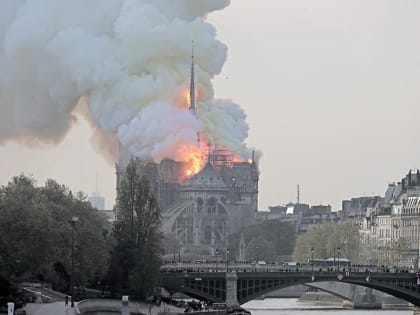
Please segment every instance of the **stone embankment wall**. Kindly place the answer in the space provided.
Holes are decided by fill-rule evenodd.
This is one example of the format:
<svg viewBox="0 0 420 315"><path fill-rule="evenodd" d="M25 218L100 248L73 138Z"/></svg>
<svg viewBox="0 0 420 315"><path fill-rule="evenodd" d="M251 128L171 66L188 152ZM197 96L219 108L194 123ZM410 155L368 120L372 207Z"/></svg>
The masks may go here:
<svg viewBox="0 0 420 315"><path fill-rule="evenodd" d="M121 315L122 309L122 304L121 300L93 299L85 300L78 303L76 309L77 314L86 315ZM131 315L150 315L155 315L167 313L169 314L180 313L184 314L183 309L177 308L171 305L163 304L158 306L151 304L136 302L129 302L129 309Z"/></svg>
<svg viewBox="0 0 420 315"><path fill-rule="evenodd" d="M226 311L221 311L222 310L218 311L203 311L197 312L183 313L185 312L180 313L176 313L168 312L161 313L158 315L189 315L187 314L194 315L226 315Z"/></svg>
<svg viewBox="0 0 420 315"><path fill-rule="evenodd" d="M319 282L315 283L306 284L310 287L319 289L323 291L331 293L341 297L346 301L346 306L350 305L354 308L359 308L366 309L371 308L394 309L406 309L410 307L410 304L406 301L391 296L379 291L370 289L362 286L358 286L346 283L338 282Z"/></svg>

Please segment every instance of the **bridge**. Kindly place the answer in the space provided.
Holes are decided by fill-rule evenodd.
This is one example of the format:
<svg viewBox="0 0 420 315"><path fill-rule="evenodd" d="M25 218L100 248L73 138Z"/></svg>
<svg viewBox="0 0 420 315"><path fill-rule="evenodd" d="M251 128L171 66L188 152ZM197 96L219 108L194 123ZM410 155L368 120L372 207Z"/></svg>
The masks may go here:
<svg viewBox="0 0 420 315"><path fill-rule="evenodd" d="M219 303L225 303L229 306L235 306L243 304L258 297L279 289L296 285L316 282L335 281L358 285L378 290L407 301L416 306L420 306L420 287L415 273L406 271L386 270L379 268L357 269L334 271L326 269L322 270L314 270L310 267L296 268L281 268L277 266L252 266L248 264L231 264L227 266L217 266L213 264L179 264L168 264L161 267L161 286L171 294L180 292L201 300Z"/></svg>

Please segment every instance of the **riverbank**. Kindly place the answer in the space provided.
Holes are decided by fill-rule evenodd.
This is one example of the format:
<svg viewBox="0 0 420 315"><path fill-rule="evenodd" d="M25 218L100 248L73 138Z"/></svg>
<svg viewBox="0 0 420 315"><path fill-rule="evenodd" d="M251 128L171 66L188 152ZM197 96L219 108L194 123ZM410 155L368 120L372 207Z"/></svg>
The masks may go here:
<svg viewBox="0 0 420 315"><path fill-rule="evenodd" d="M368 301L356 301L356 306L353 301L347 300L326 292L318 291L316 292L307 292L302 295L298 300L299 302L314 303L321 305L333 305L337 306L340 305L344 308L351 309L363 309L367 310L372 309L395 310L408 310L412 309L412 305L408 302L386 294L384 294L381 296L375 296L375 298Z"/></svg>
<svg viewBox="0 0 420 315"><path fill-rule="evenodd" d="M307 301L308 302L301 302L297 299L288 298L284 299L276 299L254 300L246 303L242 306L251 312L254 315L303 315L301 314L310 315L323 315L327 314L334 315L413 315L413 310L381 310L383 309L372 310L348 309L344 308L340 305L325 304Z"/></svg>

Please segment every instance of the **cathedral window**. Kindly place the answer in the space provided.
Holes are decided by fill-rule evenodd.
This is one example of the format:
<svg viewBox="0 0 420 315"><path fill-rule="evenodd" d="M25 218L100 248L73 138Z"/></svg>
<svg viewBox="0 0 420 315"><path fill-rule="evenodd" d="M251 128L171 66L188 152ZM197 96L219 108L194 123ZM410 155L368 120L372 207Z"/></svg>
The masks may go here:
<svg viewBox="0 0 420 315"><path fill-rule="evenodd" d="M203 199L201 198L197 198L196 202L197 204L197 210L200 211L202 210L203 203Z"/></svg>
<svg viewBox="0 0 420 315"><path fill-rule="evenodd" d="M208 206L207 211L208 215L216 215L216 199L213 197L212 197L208 199L207 204Z"/></svg>

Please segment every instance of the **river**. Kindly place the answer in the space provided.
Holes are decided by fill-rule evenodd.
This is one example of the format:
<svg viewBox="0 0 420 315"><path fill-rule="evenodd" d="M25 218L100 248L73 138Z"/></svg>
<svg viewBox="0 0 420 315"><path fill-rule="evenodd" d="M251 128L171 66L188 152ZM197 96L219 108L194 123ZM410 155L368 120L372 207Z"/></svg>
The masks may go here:
<svg viewBox="0 0 420 315"><path fill-rule="evenodd" d="M370 315L374 314L381 315L413 315L413 310L359 310L345 309L338 305L325 305L315 304L311 302L300 302L296 299L284 298L279 299L275 298L268 298L263 300L253 300L243 305L244 308L251 311L252 315L295 315L299 314L318 315L326 314L331 315L335 314L342 315L363 315L367 314Z"/></svg>

